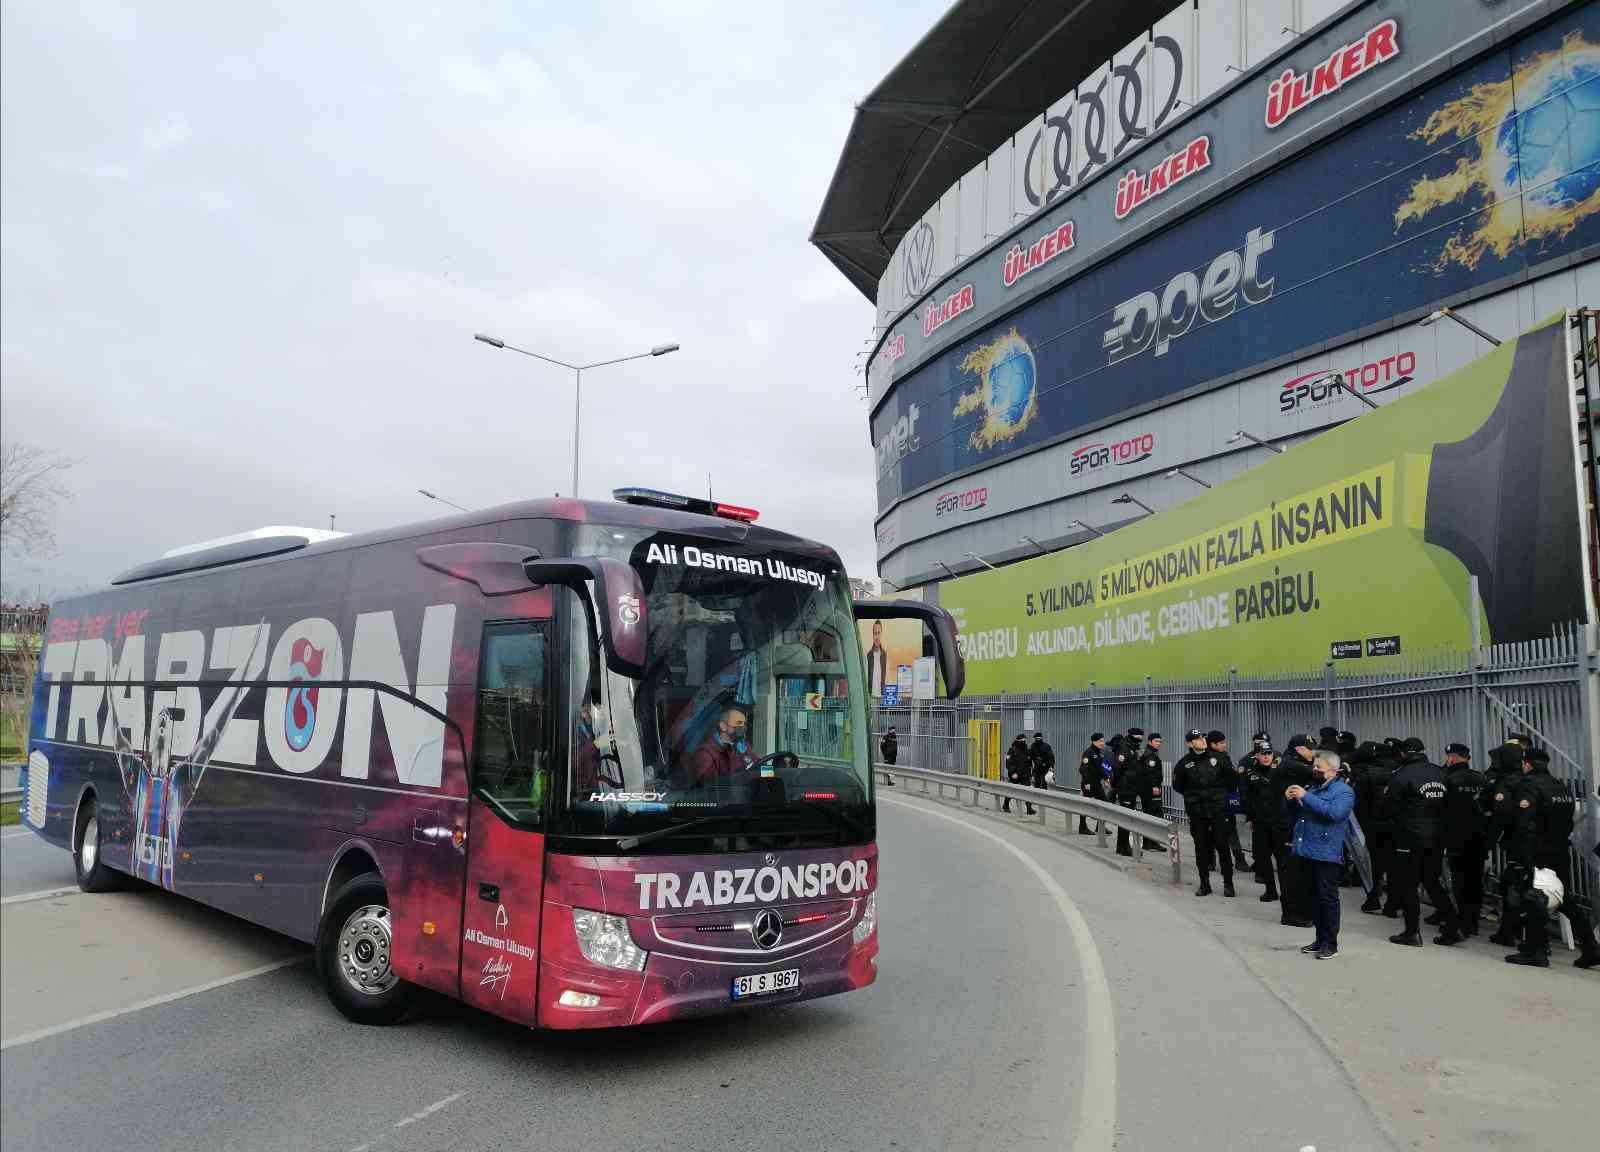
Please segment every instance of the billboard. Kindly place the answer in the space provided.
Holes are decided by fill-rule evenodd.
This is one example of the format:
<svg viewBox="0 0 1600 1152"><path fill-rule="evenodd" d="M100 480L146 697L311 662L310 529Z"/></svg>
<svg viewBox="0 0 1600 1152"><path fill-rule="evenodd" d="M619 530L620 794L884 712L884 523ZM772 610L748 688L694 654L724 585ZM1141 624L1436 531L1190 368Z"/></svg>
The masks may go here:
<svg viewBox="0 0 1600 1152"><path fill-rule="evenodd" d="M916 660L922 656L923 626L920 620L908 619L858 621L858 627L867 674L870 699L879 704L885 704L885 692L888 688L897 698L910 699Z"/></svg>
<svg viewBox="0 0 1600 1152"><path fill-rule="evenodd" d="M1349 671L1371 671L1398 657L1470 646L1469 576L1479 578L1485 643L1547 637L1554 626L1586 618L1572 393L1564 314L1450 376L1333 430L1181 505L1076 548L941 584L938 599L958 623L969 692L1027 692L1139 681L1146 675L1181 679L1314 669L1331 659Z"/></svg>
<svg viewBox="0 0 1600 1152"><path fill-rule="evenodd" d="M1600 5L1586 4L1414 94L1341 136L1333 138L948 348L897 382L873 416L880 512L905 495L964 470L990 463L1348 333L1376 326L1490 282L1527 276L1533 269L1600 244ZM1011 281L1024 284L1074 260L1096 220L1114 216L1116 189L1104 180L1106 201L1069 219L1042 216L1019 235L1015 254L994 253L960 274L973 282L975 308L937 326L952 331ZM1182 131L1183 173L1156 155L1133 161L1139 195L1161 173L1187 187L1234 163L1223 155L1234 134L1217 130L1202 151ZM1292 68L1271 80L1313 109L1335 97L1317 95L1314 70ZM1366 30L1362 58L1380 58L1384 44L1414 45L1403 23L1372 48L1387 22ZM1272 107L1293 124L1297 112L1273 100L1263 76L1254 113L1263 125Z"/></svg>

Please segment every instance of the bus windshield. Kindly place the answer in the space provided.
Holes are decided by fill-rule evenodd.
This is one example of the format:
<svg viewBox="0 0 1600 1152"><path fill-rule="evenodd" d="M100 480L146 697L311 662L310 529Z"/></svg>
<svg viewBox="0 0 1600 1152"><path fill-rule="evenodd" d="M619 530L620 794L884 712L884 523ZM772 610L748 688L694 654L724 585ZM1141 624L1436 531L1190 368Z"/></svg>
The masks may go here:
<svg viewBox="0 0 1600 1152"><path fill-rule="evenodd" d="M843 573L823 570L815 559L636 528L577 525L574 553L624 558L640 573L650 625L645 673L637 681L597 669L580 613L571 613L570 759L562 822L575 833L617 837L622 850L688 839L773 835L815 843L859 843L872 839L868 737L861 658Z"/></svg>

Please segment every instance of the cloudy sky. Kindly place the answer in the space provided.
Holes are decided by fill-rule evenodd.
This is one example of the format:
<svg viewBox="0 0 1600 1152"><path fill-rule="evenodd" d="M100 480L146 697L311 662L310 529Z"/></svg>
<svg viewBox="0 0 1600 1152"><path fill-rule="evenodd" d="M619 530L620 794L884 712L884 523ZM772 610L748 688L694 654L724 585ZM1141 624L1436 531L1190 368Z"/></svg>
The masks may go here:
<svg viewBox="0 0 1600 1152"><path fill-rule="evenodd" d="M853 371L873 310L806 241L857 101L930 25L938 12L905 0L886 2L421 5L399 2L246 6L6 0L0 30L0 350L2 434L72 456L55 557L5 560L8 592L89 587L172 546L276 522L359 530L422 519L444 510L414 494L422 486L472 508L570 489L571 375L470 339L481 330L568 361L595 361L678 340L680 353L596 371L585 383L582 491L595 496L626 482L703 492L708 468L719 497L761 508L763 522L833 543L853 573L872 575L872 457Z"/></svg>

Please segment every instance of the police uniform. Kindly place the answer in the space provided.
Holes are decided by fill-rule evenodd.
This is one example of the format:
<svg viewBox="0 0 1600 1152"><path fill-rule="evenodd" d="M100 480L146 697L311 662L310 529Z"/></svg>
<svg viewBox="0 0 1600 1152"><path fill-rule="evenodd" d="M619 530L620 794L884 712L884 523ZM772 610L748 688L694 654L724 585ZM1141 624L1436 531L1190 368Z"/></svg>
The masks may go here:
<svg viewBox="0 0 1600 1152"><path fill-rule="evenodd" d="M1055 766L1055 756L1052 747L1044 737L1043 732L1036 732L1034 740L1029 749L1034 787L1048 790L1047 774L1052 773Z"/></svg>
<svg viewBox="0 0 1600 1152"><path fill-rule="evenodd" d="M1477 935L1483 895L1482 883L1487 854L1487 844L1481 798L1487 782L1485 776L1464 761L1446 768L1445 852L1450 871L1452 894L1457 910L1457 920L1452 924L1443 921L1445 930L1434 942L1443 944L1454 943L1462 937ZM1446 753L1469 757L1471 751L1465 744L1453 743L1446 747Z"/></svg>
<svg viewBox="0 0 1600 1152"><path fill-rule="evenodd" d="M1173 786L1184 798L1196 855L1200 884L1195 894L1200 896L1211 895L1209 875L1219 857L1224 883L1224 896L1234 896L1233 863L1227 847L1227 830L1229 819L1227 792L1232 783L1233 772L1231 762L1208 749L1197 751L1191 746L1195 740L1206 740L1206 734L1192 729L1185 738L1191 749L1174 765Z"/></svg>
<svg viewBox="0 0 1600 1152"><path fill-rule="evenodd" d="M1251 851L1256 878L1266 887L1260 898L1262 902L1277 901L1279 896L1273 865L1274 849L1274 803L1271 785L1271 776L1273 765L1271 743L1256 741L1251 755L1245 760L1242 781L1246 812L1250 823L1252 844ZM1258 757L1264 753L1269 759L1263 765Z"/></svg>
<svg viewBox="0 0 1600 1152"><path fill-rule="evenodd" d="M1014 785L1026 787L1032 784L1032 764L1026 738L1020 734L1015 739L1007 752L1006 763L1008 781ZM1003 803L1002 811L1010 812L1011 798L1005 797ZM1028 814L1035 814L1036 810L1030 802L1026 806Z"/></svg>
<svg viewBox="0 0 1600 1152"><path fill-rule="evenodd" d="M1300 756L1297 748L1311 749L1308 736L1298 735L1290 739L1286 752L1280 757L1268 779L1272 797L1271 824L1281 912L1280 923L1291 926L1310 927L1313 923L1310 913L1311 901L1308 878L1292 850L1293 833L1298 814L1297 807L1286 799L1285 793L1292 784L1308 789L1315 781L1310 761Z"/></svg>
<svg viewBox="0 0 1600 1152"><path fill-rule="evenodd" d="M1548 869L1558 875L1567 896L1560 909L1567 917L1581 951L1577 966L1587 968L1600 965L1600 952L1587 911L1573 897L1570 838L1577 814L1577 802L1570 787L1549 774L1547 752L1530 746L1523 751L1525 773L1512 792L1515 806L1505 885L1525 895L1532 886L1533 869ZM1521 941L1518 952L1505 958L1512 963L1549 966L1549 912L1542 900L1523 900L1520 919Z"/></svg>
<svg viewBox="0 0 1600 1152"><path fill-rule="evenodd" d="M1393 899L1393 886L1390 876L1392 861L1392 828L1386 809L1385 800L1390 780L1399 765L1388 746L1371 740L1358 745L1352 777L1357 799L1356 813L1366 838L1371 869L1371 884L1361 908L1362 912L1375 913L1382 911L1382 898L1387 891L1390 897L1390 906L1399 911Z"/></svg>
<svg viewBox="0 0 1600 1152"><path fill-rule="evenodd" d="M1234 866L1240 872L1251 867L1250 863L1245 857L1238 833L1233 804L1240 801L1241 771L1234 763L1229 752L1216 746L1225 740L1222 732L1214 730L1207 734L1208 750L1225 764L1227 784L1227 803L1225 807L1226 825L1226 840L1221 852L1226 853L1231 852Z"/></svg>
<svg viewBox="0 0 1600 1152"><path fill-rule="evenodd" d="M1162 791L1164 783L1163 761L1155 745L1162 740L1161 733L1151 733L1148 739L1149 744L1142 753L1140 760L1140 803L1145 814L1165 819L1166 815ZM1167 845L1147 837L1145 841L1145 849L1166 850Z"/></svg>
<svg viewBox="0 0 1600 1152"><path fill-rule="evenodd" d="M1129 729L1121 749L1115 759L1112 781L1112 789L1119 807L1138 810L1143 781L1144 735L1142 729L1136 727ZM1128 828L1118 827L1116 850L1119 855L1132 856L1130 834Z"/></svg>
<svg viewBox="0 0 1600 1152"><path fill-rule="evenodd" d="M1441 768L1428 761L1424 746L1417 738L1408 738L1404 744L1405 753L1398 771L1392 776L1386 798L1387 810L1394 828L1394 887L1404 922L1404 931L1389 938L1392 943L1421 947L1419 882L1447 924L1457 922L1456 910L1441 881L1443 861L1446 788Z"/></svg>
<svg viewBox="0 0 1600 1152"><path fill-rule="evenodd" d="M1083 797L1090 799L1097 799L1101 797L1101 782L1103 778L1103 733L1095 732L1091 738L1091 743L1085 750L1080 759L1080 791ZM1080 816L1078 830L1079 834L1088 835L1091 831L1085 817Z"/></svg>

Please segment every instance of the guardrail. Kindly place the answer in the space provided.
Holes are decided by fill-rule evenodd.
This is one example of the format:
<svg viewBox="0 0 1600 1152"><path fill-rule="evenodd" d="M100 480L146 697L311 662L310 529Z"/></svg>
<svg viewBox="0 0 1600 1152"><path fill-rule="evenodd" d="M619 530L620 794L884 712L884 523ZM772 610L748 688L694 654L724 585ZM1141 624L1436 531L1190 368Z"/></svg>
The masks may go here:
<svg viewBox="0 0 1600 1152"><path fill-rule="evenodd" d="M1142 860L1144 838L1165 838L1171 869L1171 884L1181 884L1180 823L1068 791L1021 786L977 777L898 765L890 766L880 763L873 766L876 775L922 781L925 794L930 783L937 786L942 798L947 788L955 789L958 801L963 790L972 791L972 805L977 806L981 795L990 795L997 810L1005 799L1038 807L1041 824L1047 823L1047 813L1052 810L1062 813L1070 830L1073 818L1078 817L1095 822L1098 847L1107 848L1107 826L1127 830L1134 860Z"/></svg>
<svg viewBox="0 0 1600 1152"><path fill-rule="evenodd" d="M23 798L24 790L20 787L17 788L0 790L0 803L8 803L14 801L19 801Z"/></svg>

